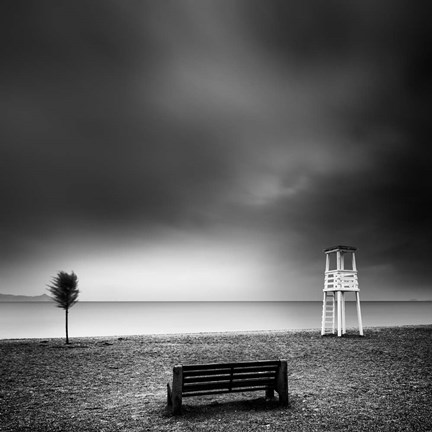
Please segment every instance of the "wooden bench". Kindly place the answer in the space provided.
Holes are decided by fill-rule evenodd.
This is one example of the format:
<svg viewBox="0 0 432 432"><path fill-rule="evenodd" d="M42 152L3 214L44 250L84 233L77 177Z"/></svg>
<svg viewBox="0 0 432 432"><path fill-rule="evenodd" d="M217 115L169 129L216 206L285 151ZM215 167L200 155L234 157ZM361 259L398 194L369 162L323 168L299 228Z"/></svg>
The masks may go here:
<svg viewBox="0 0 432 432"><path fill-rule="evenodd" d="M266 361L188 365L178 365L173 368L173 379L172 388L168 383L168 406L174 414L181 414L182 399L187 397L220 394L222 393L245 392L264 390L267 398L273 398L275 390L279 396L279 403L283 406L288 406L288 394L287 361L283 360Z"/></svg>

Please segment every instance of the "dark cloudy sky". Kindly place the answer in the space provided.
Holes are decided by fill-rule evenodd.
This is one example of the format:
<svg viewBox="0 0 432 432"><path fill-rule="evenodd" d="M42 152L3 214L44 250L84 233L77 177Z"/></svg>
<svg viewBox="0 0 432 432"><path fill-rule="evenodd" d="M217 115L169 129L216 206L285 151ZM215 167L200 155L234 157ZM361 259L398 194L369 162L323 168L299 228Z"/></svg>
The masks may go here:
<svg viewBox="0 0 432 432"><path fill-rule="evenodd" d="M0 7L0 146L1 205L0 292L35 295L45 292L47 283L59 270L74 271L80 276L81 300L321 300L324 265L323 248L336 244L356 245L362 299L432 299L431 206L431 78L432 30L428 1L370 0L309 1L265 0L18 1L2 1Z"/></svg>

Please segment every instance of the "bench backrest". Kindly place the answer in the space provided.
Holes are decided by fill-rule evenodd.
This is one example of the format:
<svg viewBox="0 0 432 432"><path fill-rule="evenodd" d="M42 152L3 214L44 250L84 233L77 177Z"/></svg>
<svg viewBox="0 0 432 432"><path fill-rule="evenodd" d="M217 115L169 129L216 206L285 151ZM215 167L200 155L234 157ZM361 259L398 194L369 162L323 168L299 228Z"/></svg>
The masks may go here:
<svg viewBox="0 0 432 432"><path fill-rule="evenodd" d="M277 360L275 361L263 361L215 364L188 365L182 365L182 389L183 397L223 393L261 390L265 390L269 388L274 388L276 384L277 372L280 366L281 362Z"/></svg>

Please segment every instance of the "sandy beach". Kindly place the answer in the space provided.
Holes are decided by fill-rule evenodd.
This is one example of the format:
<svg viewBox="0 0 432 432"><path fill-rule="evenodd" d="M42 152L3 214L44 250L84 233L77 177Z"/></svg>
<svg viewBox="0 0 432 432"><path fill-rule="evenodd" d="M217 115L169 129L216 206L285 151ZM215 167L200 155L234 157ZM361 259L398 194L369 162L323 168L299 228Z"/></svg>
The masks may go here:
<svg viewBox="0 0 432 432"><path fill-rule="evenodd" d="M224 333L86 338L71 338L72 344L66 346L63 339L0 340L1 359L0 431L262 431L432 431L432 325L383 328L366 328L363 339L353 329L343 338L328 336L322 338L317 330L237 333ZM267 401L260 392L185 399L183 416L174 417L166 410L166 383L172 380L172 367L177 364L274 359L288 359L289 408L281 408L276 401Z"/></svg>

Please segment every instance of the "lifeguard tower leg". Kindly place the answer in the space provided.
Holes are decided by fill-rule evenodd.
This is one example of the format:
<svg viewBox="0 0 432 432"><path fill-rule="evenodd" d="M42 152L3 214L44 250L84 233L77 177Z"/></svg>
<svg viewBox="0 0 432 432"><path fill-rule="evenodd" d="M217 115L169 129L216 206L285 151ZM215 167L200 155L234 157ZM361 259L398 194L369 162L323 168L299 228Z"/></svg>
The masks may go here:
<svg viewBox="0 0 432 432"><path fill-rule="evenodd" d="M341 327L342 321L342 309L341 304L342 302L341 297L342 299L342 295L341 291L338 291L337 294L337 313L338 317L337 318L338 337L341 337L342 335L342 325Z"/></svg>
<svg viewBox="0 0 432 432"><path fill-rule="evenodd" d="M322 336L325 335L326 325L325 321L326 319L326 298L327 294L325 291L323 294L323 298L322 315L322 323L321 334Z"/></svg>
<svg viewBox="0 0 432 432"><path fill-rule="evenodd" d="M342 305L341 303L342 311L342 334L345 334L346 332L346 322L345 305L345 292L343 292L341 293L342 301Z"/></svg>
<svg viewBox="0 0 432 432"><path fill-rule="evenodd" d="M360 301L359 292L356 292L356 298L357 314L358 320L359 332L360 336L363 336L363 330L362 321L361 310Z"/></svg>

